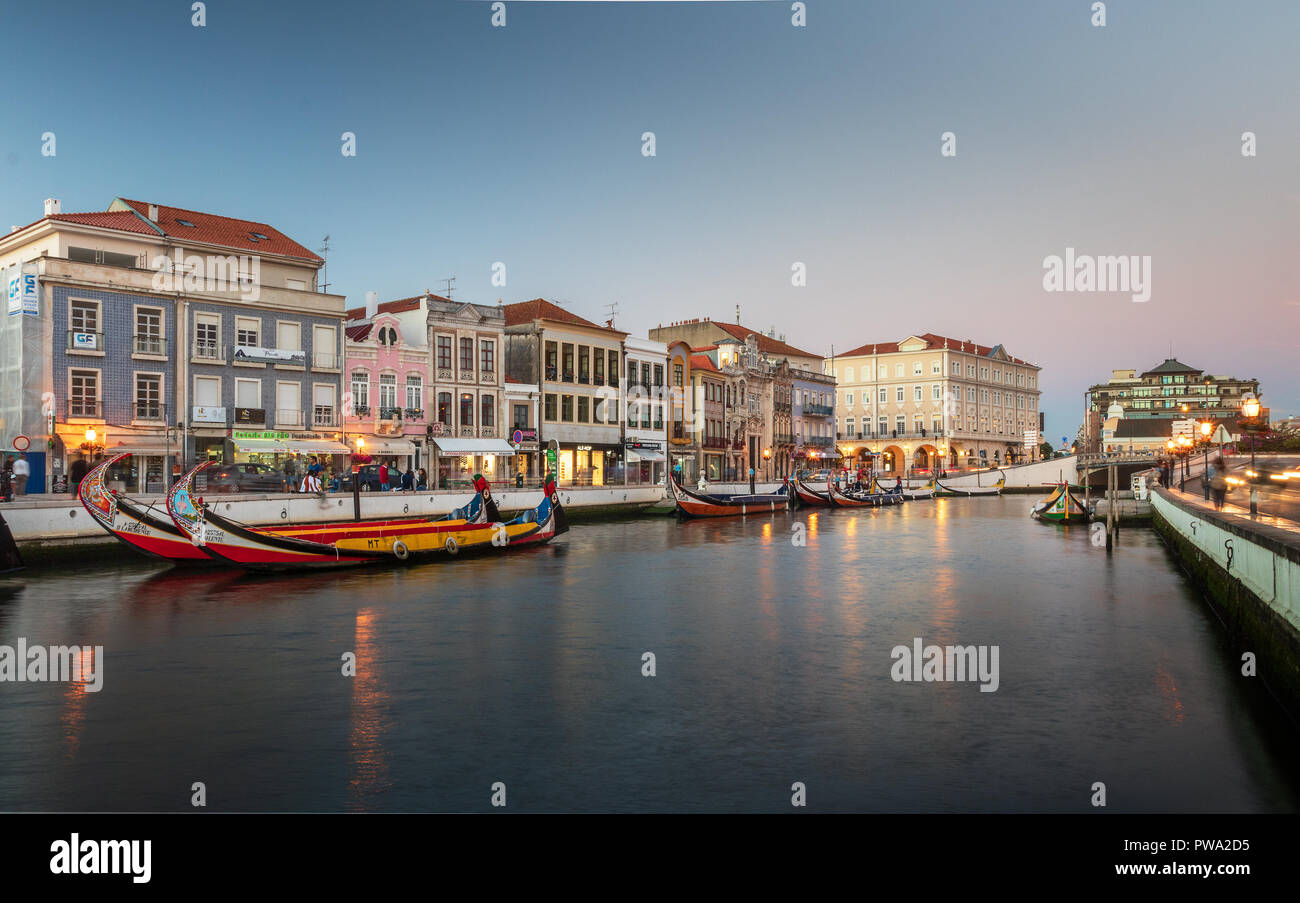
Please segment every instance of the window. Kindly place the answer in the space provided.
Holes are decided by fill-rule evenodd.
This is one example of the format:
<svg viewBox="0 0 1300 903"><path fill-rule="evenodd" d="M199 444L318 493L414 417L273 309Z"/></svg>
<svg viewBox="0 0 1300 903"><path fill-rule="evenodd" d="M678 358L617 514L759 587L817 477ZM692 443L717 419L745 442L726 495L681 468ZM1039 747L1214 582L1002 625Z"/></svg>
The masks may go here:
<svg viewBox="0 0 1300 903"><path fill-rule="evenodd" d="M641 419L641 427L648 430L651 426L651 411L652 405L648 403L644 403L640 405Z"/></svg>
<svg viewBox="0 0 1300 903"><path fill-rule="evenodd" d="M878 378L887 378L888 374L888 367L883 364L879 366L878 373Z"/></svg>
<svg viewBox="0 0 1300 903"><path fill-rule="evenodd" d="M664 365L655 364L654 367L654 385L661 388L664 384Z"/></svg>
<svg viewBox="0 0 1300 903"><path fill-rule="evenodd" d="M934 359L931 364L931 374L941 374L942 370L941 364L941 360L937 359Z"/></svg>
<svg viewBox="0 0 1300 903"><path fill-rule="evenodd" d="M973 364L969 364L967 367L967 372L968 378L973 379L976 377L976 366Z"/></svg>
<svg viewBox="0 0 1300 903"><path fill-rule="evenodd" d="M611 381L619 371L619 352L615 351L608 351L608 371Z"/></svg>
<svg viewBox="0 0 1300 903"><path fill-rule="evenodd" d="M340 363L337 354L336 332L334 327L321 325L312 325L313 366L318 369L339 369Z"/></svg>
<svg viewBox="0 0 1300 903"><path fill-rule="evenodd" d="M903 402L905 399L905 392L904 387L898 386L896 389L896 402Z"/></svg>
<svg viewBox="0 0 1300 903"><path fill-rule="evenodd" d="M135 312L135 354L162 355L166 352L163 343L163 310L159 308L150 308L136 307Z"/></svg>
<svg viewBox="0 0 1300 903"><path fill-rule="evenodd" d="M918 402L922 401L923 395L923 391L922 386L917 385L913 387L913 398L914 402Z"/></svg>
<svg viewBox="0 0 1300 903"><path fill-rule="evenodd" d="M380 417L391 416L397 406L396 383L396 375L392 373L381 373L379 380L379 395Z"/></svg>
<svg viewBox="0 0 1300 903"><path fill-rule="evenodd" d="M195 327L195 338L194 357L199 359L220 361L222 358L220 342L220 319L216 315L206 314L196 314Z"/></svg>
<svg viewBox="0 0 1300 903"><path fill-rule="evenodd" d="M976 391L976 387L968 387L967 394L967 398L968 402L974 402L977 400Z"/></svg>
<svg viewBox="0 0 1300 903"><path fill-rule="evenodd" d="M941 400L942 398L941 386L938 384L933 384L931 388L932 392L932 400Z"/></svg>
<svg viewBox="0 0 1300 903"><path fill-rule="evenodd" d="M452 397L450 392L440 392L437 396L437 422L445 426L450 426L452 422Z"/></svg>
<svg viewBox="0 0 1300 903"><path fill-rule="evenodd" d="M528 427L528 422L529 406L526 404L513 404L513 429L522 429Z"/></svg>
<svg viewBox="0 0 1300 903"><path fill-rule="evenodd" d="M854 367L846 367L844 371L844 377L846 382L852 382L854 379Z"/></svg>
<svg viewBox="0 0 1300 903"><path fill-rule="evenodd" d="M952 376L961 376L961 364L957 361L953 361L951 365Z"/></svg>
<svg viewBox="0 0 1300 903"><path fill-rule="evenodd" d="M564 422L573 422L574 418L574 395L563 395L561 399L561 420Z"/></svg>
<svg viewBox="0 0 1300 903"><path fill-rule="evenodd" d="M662 430L664 426L663 413L663 405L654 405L654 429L658 430Z"/></svg>
<svg viewBox="0 0 1300 903"><path fill-rule="evenodd" d="M451 370L452 366L452 340L450 336L444 335L438 335L436 338L436 354L437 368L441 370Z"/></svg>
<svg viewBox="0 0 1300 903"><path fill-rule="evenodd" d="M277 403L276 424L281 427L301 427L303 423L301 401L301 385L296 382L278 382L276 391Z"/></svg>
<svg viewBox="0 0 1300 903"><path fill-rule="evenodd" d="M494 397L493 395L486 394L481 396L480 405L480 427L488 429L494 428L496 424L495 416Z"/></svg>
<svg viewBox="0 0 1300 903"><path fill-rule="evenodd" d="M582 384L590 384L590 348L587 346L580 346L578 350L578 382Z"/></svg>
<svg viewBox="0 0 1300 903"><path fill-rule="evenodd" d="M261 409L263 405L261 394L261 381L256 379L235 378L235 406L239 408L252 409Z"/></svg>
<svg viewBox="0 0 1300 903"><path fill-rule="evenodd" d="M89 263L95 263L113 266L134 268L139 260L135 255L109 251L76 247L68 247L68 259L73 261Z"/></svg>
<svg viewBox="0 0 1300 903"><path fill-rule="evenodd" d="M651 368L650 364L642 362L641 367L641 384L647 388L652 385L651 380Z"/></svg>
<svg viewBox="0 0 1300 903"><path fill-rule="evenodd" d="M629 391L638 384L638 364L634 361L627 361L627 387Z"/></svg>
<svg viewBox="0 0 1300 903"><path fill-rule="evenodd" d="M937 434L942 431L942 416L938 414L934 414L932 417L932 431Z"/></svg>
<svg viewBox="0 0 1300 903"><path fill-rule="evenodd" d="M851 407L853 406L854 402L853 392L850 391L845 393L845 402L846 406Z"/></svg>
<svg viewBox="0 0 1300 903"><path fill-rule="evenodd" d="M906 419L905 415L896 415L895 420L895 429L898 434L904 434L906 431Z"/></svg>
<svg viewBox="0 0 1300 903"><path fill-rule="evenodd" d="M330 384L314 384L313 389L313 411L312 426L326 428L336 426L335 386Z"/></svg>
<svg viewBox="0 0 1300 903"><path fill-rule="evenodd" d="M162 419L162 374L135 374L135 419L155 421Z"/></svg>
<svg viewBox="0 0 1300 903"><path fill-rule="evenodd" d="M913 375L921 375L923 371L922 365L922 361L913 361Z"/></svg>
<svg viewBox="0 0 1300 903"><path fill-rule="evenodd" d="M848 417L844 420L846 433L849 437L853 437L855 433L855 424L856 422L854 417Z"/></svg>
<svg viewBox="0 0 1300 903"><path fill-rule="evenodd" d="M545 365L545 379L553 381L558 380L558 359L557 342L546 342Z"/></svg>
<svg viewBox="0 0 1300 903"><path fill-rule="evenodd" d="M460 338L460 357L459 368L462 373L468 375L472 375L474 368L474 342L473 338L465 337Z"/></svg>
<svg viewBox="0 0 1300 903"><path fill-rule="evenodd" d="M482 340L480 343L480 371L486 374L490 374L495 372L495 342L490 340Z"/></svg>
<svg viewBox="0 0 1300 903"><path fill-rule="evenodd" d="M469 393L463 393L460 397L460 425L462 428L467 427L472 427L474 423L474 396ZM472 356L472 340L470 340L471 344L471 358Z"/></svg>
<svg viewBox="0 0 1300 903"><path fill-rule="evenodd" d="M902 377L904 374L904 365L900 362L895 364L895 377Z"/></svg>
<svg viewBox="0 0 1300 903"><path fill-rule="evenodd" d="M196 376L194 382L194 405L200 407L221 407L221 377Z"/></svg>
<svg viewBox="0 0 1300 903"><path fill-rule="evenodd" d="M236 336L235 344L239 347L260 347L260 320L253 318L237 317L235 322Z"/></svg>
<svg viewBox="0 0 1300 903"><path fill-rule="evenodd" d="M878 434L880 437L884 437L888 432L888 417L879 417L877 422Z"/></svg>
<svg viewBox="0 0 1300 903"><path fill-rule="evenodd" d="M564 343L562 349L562 358L563 366L561 378L563 382L573 383L575 379L574 362L574 347L572 344Z"/></svg>
<svg viewBox="0 0 1300 903"><path fill-rule="evenodd" d="M879 402L883 404L887 402L887 389L881 388L879 391Z"/></svg>
<svg viewBox="0 0 1300 903"><path fill-rule="evenodd" d="M398 341L398 334L392 326L385 325L376 331L376 341L379 345L387 347L392 347L396 345Z"/></svg>
<svg viewBox="0 0 1300 903"><path fill-rule="evenodd" d="M594 375L594 384L602 387L605 383L605 355L603 350L599 349L593 349Z"/></svg>
<svg viewBox="0 0 1300 903"><path fill-rule="evenodd" d="M70 329L75 332L98 333L100 320L100 302L91 300L72 299L70 303Z"/></svg>
<svg viewBox="0 0 1300 903"><path fill-rule="evenodd" d="M579 396L577 400L577 421L580 423L588 423L590 420L590 400L588 396Z"/></svg>
<svg viewBox="0 0 1300 903"><path fill-rule="evenodd" d="M301 328L300 323L277 321L276 328L277 349L296 351L301 350Z"/></svg>
<svg viewBox="0 0 1300 903"><path fill-rule="evenodd" d="M546 421L553 422L557 420L557 396L554 394L546 394L544 404L544 418Z"/></svg>
<svg viewBox="0 0 1300 903"><path fill-rule="evenodd" d="M353 371L351 378L352 412L353 416L369 414L369 371Z"/></svg>
<svg viewBox="0 0 1300 903"><path fill-rule="evenodd" d="M69 417L99 417L98 393L99 370L71 370L70 375L69 408Z"/></svg>
<svg viewBox="0 0 1300 903"><path fill-rule="evenodd" d="M678 388L682 388L684 385L684 366L680 363L675 363L673 366L673 385Z"/></svg>
<svg viewBox="0 0 1300 903"><path fill-rule="evenodd" d="M408 374L406 381L406 407L409 415L418 418L423 416L423 385L421 376L417 374Z"/></svg>

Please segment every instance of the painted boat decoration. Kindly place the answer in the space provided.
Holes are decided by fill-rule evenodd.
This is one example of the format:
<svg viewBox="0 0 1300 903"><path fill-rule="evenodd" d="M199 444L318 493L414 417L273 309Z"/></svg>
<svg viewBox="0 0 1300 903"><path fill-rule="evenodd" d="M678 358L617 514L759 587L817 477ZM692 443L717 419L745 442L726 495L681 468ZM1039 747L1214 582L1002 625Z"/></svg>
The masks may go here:
<svg viewBox="0 0 1300 903"><path fill-rule="evenodd" d="M172 561L199 564L210 564L211 558L192 545L186 535L181 532L164 511L154 511L153 506L129 499L106 486L106 472L114 464L131 455L124 453L109 458L89 471L78 485L78 497L82 505L97 523L109 533L124 543L150 556Z"/></svg>
<svg viewBox="0 0 1300 903"><path fill-rule="evenodd" d="M785 482L777 492L765 494L710 495L686 489L673 477L668 480L669 493L675 501L679 514L685 517L715 517L765 513L788 509L794 496L789 491L789 481Z"/></svg>
<svg viewBox="0 0 1300 903"><path fill-rule="evenodd" d="M411 518L318 524L282 529L255 528L218 515L192 495L192 478L206 463L185 474L168 495L168 507L175 523L204 554L233 565L251 569L278 569L348 567L441 555L455 555L470 549L514 546L545 542L569 529L550 479L542 504L507 522L486 520L488 505L495 509L485 480L475 477L479 492L463 507L442 518Z"/></svg>
<svg viewBox="0 0 1300 903"><path fill-rule="evenodd" d="M1056 523L1088 523L1092 518L1092 514L1085 503L1075 495L1068 483L1056 484L1052 493L1034 505L1030 516L1044 521Z"/></svg>
<svg viewBox="0 0 1300 903"><path fill-rule="evenodd" d="M904 501L904 497L899 493L861 492L842 491L835 486L833 482L828 480L828 494L834 505L838 507L877 507L900 504Z"/></svg>
<svg viewBox="0 0 1300 903"><path fill-rule="evenodd" d="M974 496L979 495L1000 495L1006 483L1005 473L1000 470L997 482L989 486L949 486L940 481L936 480L937 487L944 492L956 495Z"/></svg>
<svg viewBox="0 0 1300 903"><path fill-rule="evenodd" d="M796 495L801 504L812 507L830 507L834 505L829 494L825 492L819 492L806 484L802 479L796 479L793 485Z"/></svg>

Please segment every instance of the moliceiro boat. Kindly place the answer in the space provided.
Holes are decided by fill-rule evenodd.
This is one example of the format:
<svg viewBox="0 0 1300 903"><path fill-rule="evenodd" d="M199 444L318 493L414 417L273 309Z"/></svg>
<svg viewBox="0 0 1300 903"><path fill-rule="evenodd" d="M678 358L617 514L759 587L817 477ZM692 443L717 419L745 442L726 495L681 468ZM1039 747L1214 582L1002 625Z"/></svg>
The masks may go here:
<svg viewBox="0 0 1300 903"><path fill-rule="evenodd" d="M933 477L919 488L912 488L900 479L894 487L888 488L883 487L877 479L873 477L872 486L873 492L900 495L907 500L934 498L936 490L936 481Z"/></svg>
<svg viewBox="0 0 1300 903"><path fill-rule="evenodd" d="M1001 494L1006 482L1005 474L999 469L999 477L995 483L987 486L974 486L962 485L952 486L936 479L936 484L939 490L948 494L972 496L981 495L996 495Z"/></svg>
<svg viewBox="0 0 1300 903"><path fill-rule="evenodd" d="M1044 521L1058 523L1068 523L1072 522L1087 523L1093 516L1087 505L1073 491L1068 483L1056 484L1051 494L1037 503L1031 510L1031 516Z"/></svg>
<svg viewBox="0 0 1300 903"><path fill-rule="evenodd" d="M903 495L899 493L867 492L860 492L848 490L841 491L832 481L828 479L828 494L833 504L837 507L857 508L862 507L876 507L900 504L905 500Z"/></svg>
<svg viewBox="0 0 1300 903"><path fill-rule="evenodd" d="M764 494L709 495L684 488L674 477L669 477L668 490L676 504L678 513L685 517L709 517L734 516L748 514L767 513L788 509L794 497L790 490L790 484L786 480L777 492Z"/></svg>
<svg viewBox="0 0 1300 903"><path fill-rule="evenodd" d="M192 478L206 463L191 470L177 482L168 495L168 509L176 526L205 554L236 566L253 569L279 569L347 567L444 555L452 556L468 550L515 547L546 542L569 529L557 496L553 477L547 477L542 503L509 521L487 520L487 514L497 512L485 480L477 474L474 482L479 491L468 504L444 517L331 523L272 530L255 528L218 515L192 494Z"/></svg>
<svg viewBox="0 0 1300 903"><path fill-rule="evenodd" d="M796 496L802 505L813 507L830 507L834 505L828 492L819 492L806 484L802 479L796 479L793 484Z"/></svg>
<svg viewBox="0 0 1300 903"><path fill-rule="evenodd" d="M178 529L164 511L156 511L153 507L121 495L106 485L106 475L109 468L130 455L125 453L113 456L91 469L83 478L78 487L78 498L92 519L118 540L147 555L175 562L193 564L211 564L212 558L190 543L189 538Z"/></svg>

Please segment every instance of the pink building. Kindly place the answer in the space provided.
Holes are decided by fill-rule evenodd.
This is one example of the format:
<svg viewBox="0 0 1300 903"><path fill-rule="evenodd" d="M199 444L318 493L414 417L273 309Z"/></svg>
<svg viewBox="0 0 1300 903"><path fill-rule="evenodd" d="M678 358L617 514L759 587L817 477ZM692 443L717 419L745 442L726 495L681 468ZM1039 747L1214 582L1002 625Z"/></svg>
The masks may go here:
<svg viewBox="0 0 1300 903"><path fill-rule="evenodd" d="M372 457L374 463L399 464L404 472L411 468L429 468L427 428L430 421L426 387L430 371L427 295L378 304L376 293L369 292L365 307L346 310L343 385L345 438L348 445Z"/></svg>

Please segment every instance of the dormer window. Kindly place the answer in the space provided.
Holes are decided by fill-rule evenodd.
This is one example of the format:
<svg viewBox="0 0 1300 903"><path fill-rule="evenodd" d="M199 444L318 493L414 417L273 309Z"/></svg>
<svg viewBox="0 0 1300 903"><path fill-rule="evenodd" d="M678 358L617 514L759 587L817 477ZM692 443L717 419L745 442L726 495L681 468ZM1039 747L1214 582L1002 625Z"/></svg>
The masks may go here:
<svg viewBox="0 0 1300 903"><path fill-rule="evenodd" d="M188 220L182 219L177 219L176 221L178 225L185 227L191 228L195 228L194 224Z"/></svg>
<svg viewBox="0 0 1300 903"><path fill-rule="evenodd" d="M264 241L268 240L268 236L263 233L257 232L250 232L250 237L255 241Z"/></svg>

